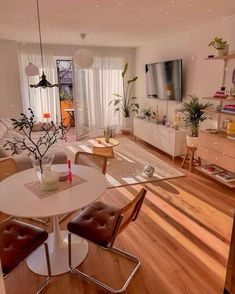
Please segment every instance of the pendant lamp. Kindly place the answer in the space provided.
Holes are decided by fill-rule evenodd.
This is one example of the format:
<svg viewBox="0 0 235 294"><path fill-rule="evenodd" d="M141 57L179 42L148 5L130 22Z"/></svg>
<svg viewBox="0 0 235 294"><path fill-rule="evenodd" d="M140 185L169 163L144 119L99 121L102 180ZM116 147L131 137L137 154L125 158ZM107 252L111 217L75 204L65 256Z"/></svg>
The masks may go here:
<svg viewBox="0 0 235 294"><path fill-rule="evenodd" d="M85 48L81 48L76 51L73 57L74 62L80 67L84 69L87 68L91 67L94 62L94 58L93 53L89 50ZM84 39L86 38L86 34L85 33L81 33L80 36L82 39L84 45Z"/></svg>
<svg viewBox="0 0 235 294"><path fill-rule="evenodd" d="M47 82L46 76L44 72L44 67L43 50L42 45L41 28L40 20L39 5L38 0L36 0L37 7L37 11L38 27L39 35L40 49L41 59L42 71L42 75L38 84L31 84L30 87L35 88L41 87L44 88L49 88L57 86L57 87L60 85L56 84L51 84L48 80Z"/></svg>
<svg viewBox="0 0 235 294"><path fill-rule="evenodd" d="M25 68L25 72L27 76L35 76L39 75L39 68L34 64L33 64L30 62Z"/></svg>

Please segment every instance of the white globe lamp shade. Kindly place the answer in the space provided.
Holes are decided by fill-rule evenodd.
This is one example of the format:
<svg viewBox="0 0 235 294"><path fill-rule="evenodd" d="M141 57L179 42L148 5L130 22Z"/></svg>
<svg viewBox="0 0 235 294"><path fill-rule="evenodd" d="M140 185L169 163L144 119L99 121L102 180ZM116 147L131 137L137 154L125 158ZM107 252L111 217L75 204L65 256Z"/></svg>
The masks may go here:
<svg viewBox="0 0 235 294"><path fill-rule="evenodd" d="M25 68L25 72L27 76L35 76L39 75L39 68L35 65L31 63L29 63Z"/></svg>
<svg viewBox="0 0 235 294"><path fill-rule="evenodd" d="M94 57L91 51L87 49L83 48L81 48L76 51L73 57L75 63L80 67L85 69L91 67L94 62Z"/></svg>

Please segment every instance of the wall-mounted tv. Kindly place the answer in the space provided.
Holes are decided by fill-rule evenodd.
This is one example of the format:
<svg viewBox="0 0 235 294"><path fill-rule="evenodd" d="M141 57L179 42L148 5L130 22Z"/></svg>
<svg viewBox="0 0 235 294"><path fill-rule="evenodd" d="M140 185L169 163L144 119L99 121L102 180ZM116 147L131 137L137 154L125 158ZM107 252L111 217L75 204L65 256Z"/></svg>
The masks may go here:
<svg viewBox="0 0 235 294"><path fill-rule="evenodd" d="M165 100L169 100L182 101L182 58L177 60L168 61L149 64L145 65L147 93L148 97Z"/></svg>

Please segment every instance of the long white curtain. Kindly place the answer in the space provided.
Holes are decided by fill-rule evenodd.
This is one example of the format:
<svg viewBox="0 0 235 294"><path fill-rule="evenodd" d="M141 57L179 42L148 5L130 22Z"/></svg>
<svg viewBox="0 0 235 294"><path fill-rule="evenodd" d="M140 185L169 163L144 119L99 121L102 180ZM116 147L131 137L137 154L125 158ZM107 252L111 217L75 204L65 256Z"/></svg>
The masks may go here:
<svg viewBox="0 0 235 294"><path fill-rule="evenodd" d="M33 47L31 48L19 48L18 53L19 65L20 69L21 85L23 108L25 112L30 107L34 111L36 120L39 121L43 121L43 113L50 112L51 118L54 122L58 122L60 119L59 106L59 93L57 87L44 89L40 88L30 88L29 84L37 84L39 81L39 76L27 77L25 73L25 68L30 62L38 66L40 70L40 77L42 73L41 57L38 49ZM53 84L58 82L57 77L55 65L52 53L44 48L43 54L44 60L44 72L46 76L48 81Z"/></svg>
<svg viewBox="0 0 235 294"><path fill-rule="evenodd" d="M115 114L113 105L109 105L109 102L114 99L114 93L122 94L123 88L121 74L123 68L124 62L123 58L119 57L95 57L94 63L91 68L83 70L75 67L74 76L75 97L77 112L76 111L77 117L78 125L89 128L89 132L91 136L95 136L101 134L104 127L118 127L120 124L120 113Z"/></svg>

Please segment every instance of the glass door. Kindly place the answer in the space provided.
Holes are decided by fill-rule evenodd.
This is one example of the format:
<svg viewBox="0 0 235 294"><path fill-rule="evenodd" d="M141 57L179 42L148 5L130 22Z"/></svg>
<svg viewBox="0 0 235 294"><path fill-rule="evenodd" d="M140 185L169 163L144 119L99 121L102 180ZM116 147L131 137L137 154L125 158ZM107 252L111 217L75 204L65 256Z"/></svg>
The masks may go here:
<svg viewBox="0 0 235 294"><path fill-rule="evenodd" d="M75 117L76 135L77 139L80 139L84 137L89 135L89 126L88 111L88 107L87 92L85 88L86 87L85 78L85 70L79 69L76 65L74 66L73 67L73 93L74 99Z"/></svg>
<svg viewBox="0 0 235 294"><path fill-rule="evenodd" d="M67 127L72 130L75 126L74 107L73 91L72 68L72 61L70 60L61 60L56 59L59 88L60 109L62 121L63 125Z"/></svg>

